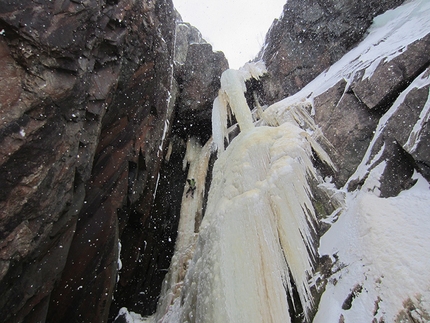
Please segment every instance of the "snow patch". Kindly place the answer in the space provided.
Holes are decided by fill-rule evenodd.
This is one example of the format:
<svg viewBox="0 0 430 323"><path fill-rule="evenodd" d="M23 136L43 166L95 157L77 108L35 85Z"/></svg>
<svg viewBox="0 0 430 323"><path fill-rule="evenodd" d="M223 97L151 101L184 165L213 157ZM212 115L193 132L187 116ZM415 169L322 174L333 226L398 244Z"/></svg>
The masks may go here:
<svg viewBox="0 0 430 323"><path fill-rule="evenodd" d="M372 170L365 183L365 188L360 191L346 194L346 210L339 219L321 239L319 251L320 255L337 255L340 270L332 276L322 297L317 314L313 322L337 322L342 314L346 322L371 322L374 318L379 322L381 318L386 322L394 322L405 301L410 299L417 308L430 309L430 277L427 270L430 265L430 237L428 233L430 229L430 208L430 192L428 182L417 172L413 177L419 180L411 189L401 192L397 197L379 198L377 192L377 179L382 173L385 165L380 165ZM352 293L357 286L361 286L361 292ZM347 304L346 300L352 295L351 304Z"/></svg>

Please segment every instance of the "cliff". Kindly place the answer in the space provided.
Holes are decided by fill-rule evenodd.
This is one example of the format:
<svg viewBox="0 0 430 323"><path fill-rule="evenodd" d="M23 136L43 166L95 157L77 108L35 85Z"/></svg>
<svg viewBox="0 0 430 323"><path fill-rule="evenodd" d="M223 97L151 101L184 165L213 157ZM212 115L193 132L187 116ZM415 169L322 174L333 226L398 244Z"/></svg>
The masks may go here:
<svg viewBox="0 0 430 323"><path fill-rule="evenodd" d="M39 1L1 2L0 7L1 158L0 277L0 314L3 322L77 322L102 322L107 321L118 275L119 240L122 245L122 272L116 300L152 311L172 252L176 230L175 193L169 195L168 187L182 186L185 181L181 166L176 170L164 161L170 138L175 137L177 144L171 159L181 158L181 143L195 127L210 129L210 105L218 86L220 73L229 66L222 53L214 53L192 26L182 24L170 1L89 1ZM147 291L139 300L133 299L135 289ZM190 74L191 66L199 70L200 75ZM202 131L201 137L206 139L210 131ZM172 171L177 178L164 179ZM170 209L162 211L163 205L169 205Z"/></svg>
<svg viewBox="0 0 430 323"><path fill-rule="evenodd" d="M297 92L327 68L337 61L363 38L374 17L401 4L403 0L389 1L378 1L370 0L357 3L349 1L320 1L307 0L303 1L289 1L285 6L280 18L273 23L266 36L266 41L258 57L264 61L272 80L264 85L267 104L271 104Z"/></svg>

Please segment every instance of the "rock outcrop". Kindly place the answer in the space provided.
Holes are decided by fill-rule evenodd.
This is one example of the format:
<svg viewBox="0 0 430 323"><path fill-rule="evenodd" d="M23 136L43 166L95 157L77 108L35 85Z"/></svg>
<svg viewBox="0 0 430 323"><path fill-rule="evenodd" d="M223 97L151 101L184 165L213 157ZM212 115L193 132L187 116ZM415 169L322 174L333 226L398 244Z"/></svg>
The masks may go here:
<svg viewBox="0 0 430 323"><path fill-rule="evenodd" d="M392 60L380 62L371 77L363 78L366 69L355 71L354 81L348 86L344 80L340 82L326 92L315 98L315 119L328 139L334 146L332 153L335 157L339 170L335 176L337 185L342 186L353 173L362 159L376 130L377 123L382 115L391 107L402 91L430 65L430 60L427 54L430 49L430 34L411 44ZM383 158L387 158L394 168L386 171L399 178L389 180L382 188L383 196L392 196L397 194L408 186L412 170L416 167L428 180L430 160L427 156L425 140L413 150L405 148L414 126L418 121L428 97L428 87L410 91L385 128L373 150L373 157L384 143L386 151ZM395 169L399 164L403 164L409 170ZM421 130L423 134L427 132L426 125ZM403 154L410 155L411 159L403 158Z"/></svg>
<svg viewBox="0 0 430 323"><path fill-rule="evenodd" d="M370 31L369 41L364 48L370 50L356 56L358 50L330 67L343 54L354 47L367 30L373 14L397 5L399 2L375 2L371 1L353 6L374 8L370 11L362 11L358 17L349 5L344 6L346 11L332 19L349 16L349 25L339 26L351 31L340 33L325 44L320 44L331 21L324 20L320 10L315 9L324 6L320 3L307 7L296 7L297 3L289 1L284 8L284 16L272 26L262 55L270 74L263 79L258 92L259 99L264 103L269 104L291 94L285 101L285 106L299 102L307 102L316 124L330 144L325 147L336 166L336 171L329 170L316 161L316 166L327 180L331 179L336 187L321 205L322 193L313 187L315 207L318 213L331 216L321 221L318 234L320 238L346 211L337 205L338 210L327 208L336 194L371 194L389 205L396 198L400 199L414 189L419 190L414 184L423 176L423 192L428 188L430 159L429 154L429 119L430 28L427 20L417 30L417 37L399 36L402 26L387 23L387 19L394 18L389 15L377 22L388 27L381 38L372 38L372 33L379 28L378 23ZM317 304L326 284L332 286L325 299L333 297L338 281L347 272L354 272L353 265L333 251L329 258L326 254L317 260L315 266L317 272L314 295ZM354 227L351 233L360 231L353 226L362 226L368 219L370 230L377 230L372 226L378 217L383 217L385 210L379 210L379 206L361 204L348 220L339 221L338 230ZM394 322L428 321L428 303L417 301L412 306L405 296L402 304L394 309L398 316ZM377 307L373 314L352 302L365 289L362 285L350 285L350 293L339 307L344 313L336 318L340 322L347 321L347 311L355 308L355 313L370 314L375 322L386 320ZM371 247L384 255L385 250L379 244L379 233L360 232L359 239L364 245L376 237ZM411 206L400 211L387 221L408 221L415 209ZM370 257L358 265L363 267L363 279L370 279L365 270L378 272L372 268L380 260ZM406 13L411 7L418 11L429 9L427 4L418 1L402 8ZM423 245L418 236L409 241L408 248L418 248ZM387 224L387 236L402 232L402 228L391 227ZM379 293L378 280L375 285L369 284L366 293ZM352 244L349 236L344 236L336 242ZM403 244L402 237L392 236L392 243ZM418 221L427 223L428 213L424 212ZM315 321L324 322L328 316L321 314ZM310 28L317 28L322 33L306 33ZM364 214L359 212L367 207L375 211ZM307 27L300 27L301 33L292 27L308 23ZM412 268L402 264L400 268L407 273ZM383 232L386 224L380 222L376 226ZM337 80L329 85L323 83L331 78ZM321 312L332 311L320 304ZM385 296L384 302L390 303L390 296ZM387 255L387 264L394 260ZM354 245L350 248L360 250L360 246ZM410 260L408 255L402 254L403 259ZM361 296L361 303L368 296ZM363 26L365 30L361 30L356 26ZM315 79L310 86L306 87L309 82ZM376 298L375 305L382 299ZM381 50L370 51L373 47ZM333 50L333 56L328 55ZM311 43L316 47L310 48Z"/></svg>
<svg viewBox="0 0 430 323"><path fill-rule="evenodd" d="M289 1L280 19L274 22L266 38L266 43L260 54L268 69L268 76L262 80L258 94L263 103L270 104L297 92L351 49L362 39L375 16L398 5L403 1L368 1L358 4L353 3L313 2L308 4ZM334 147L332 154L340 171L334 175L337 186L343 186L361 161L373 136L380 117L389 109L398 96L429 64L428 54L429 35L412 43L398 55L388 61L381 60L370 78L364 76L366 69L354 71L355 78L349 85L344 79L324 93L314 99L315 119L324 134ZM383 137L386 143L396 141L400 146L404 146L412 128L418 119L420 109L411 109L411 113L405 113L406 107L400 112L406 120L398 118L385 128ZM426 153L421 149L412 153L415 165L421 170L422 174L428 178L428 159L424 160ZM398 157L403 154L389 144L386 148L391 151L386 154ZM391 184L385 193L387 197L400 191L399 187L395 189ZM407 100L426 101L424 88L421 96L412 98L410 93ZM404 178L398 185L407 186L408 179ZM410 175L410 170L405 172Z"/></svg>
<svg viewBox="0 0 430 323"><path fill-rule="evenodd" d="M183 79L193 79L186 71L177 69L174 62L177 14L170 1L89 1L34 1L5 2L0 5L0 87L1 138L0 195L1 212L0 221L0 313L3 322L103 322L107 320L118 274L118 245L122 242L121 288L126 291L136 283L137 274L144 280L151 281L148 293L154 300L161 285L162 271L168 265L175 236L166 245L159 242L162 235L152 224L172 221L174 212L165 212L160 219L154 197L164 184L162 166L173 125L178 115L176 101ZM206 82L216 82L227 63L222 54L212 52L209 44L189 46L199 58L185 59L184 64L202 64L201 49L208 57ZM201 105L193 103L194 116L206 115L207 101L213 100L210 94L205 93ZM139 306L151 311L152 302L145 300ZM190 117L180 124L206 122ZM148 235L153 237L151 254L147 252ZM177 49L185 58L190 50ZM180 176L176 185L184 185L185 180ZM188 99L185 93L180 99L184 102L198 98ZM176 231L173 220L169 234Z"/></svg>
<svg viewBox="0 0 430 323"><path fill-rule="evenodd" d="M346 1L315 1L311 0L301 1L294 0L287 3L279 20L275 20L266 36L265 44L258 57L265 62L271 79L264 83L265 95L264 99L267 104L271 104L297 92L323 71L338 60L362 38L375 16L395 7L401 4L403 0L364 1L360 2Z"/></svg>

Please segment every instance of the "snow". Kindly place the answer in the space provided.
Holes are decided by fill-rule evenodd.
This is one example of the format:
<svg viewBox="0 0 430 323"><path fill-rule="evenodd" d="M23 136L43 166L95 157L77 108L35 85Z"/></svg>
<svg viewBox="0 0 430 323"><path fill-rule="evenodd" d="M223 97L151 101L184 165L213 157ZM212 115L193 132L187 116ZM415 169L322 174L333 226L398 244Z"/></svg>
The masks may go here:
<svg viewBox="0 0 430 323"><path fill-rule="evenodd" d="M313 323L339 321L340 314L344 316L346 322L371 322L374 317L378 320L383 317L385 322L394 322L405 301L411 299L418 308L430 309L430 277L427 272L430 265L430 237L428 233L430 229L430 195L429 184L419 173L413 176L419 180L411 189L401 192L397 197L383 198L378 197L377 183L385 165L373 169L362 190L346 195L346 210L339 219L322 238L319 254L336 255L345 267L332 276L319 305L319 309ZM353 288L358 285L363 286L363 291L353 301L351 309L342 311L342 304ZM374 315L375 303L378 303L378 312Z"/></svg>
<svg viewBox="0 0 430 323"><path fill-rule="evenodd" d="M386 166L384 161L376 165L385 147L374 146L387 124L411 90L428 86L430 79L422 73L402 92L392 106L380 119L373 138L361 163L348 182L354 179L362 179L368 176L360 191L348 192L343 189L339 190L345 197L345 205L338 219L321 239L319 251L319 255L329 255L335 263L335 268L320 301L319 308L313 322L337 322L342 319L346 322L393 322L400 319L400 312L407 306L414 309L417 322L423 322L416 313L421 313L427 320L430 307L430 277L427 272L430 265L430 238L428 234L430 227L430 196L429 183L418 173L413 174L418 181L411 189L401 192L397 197L379 198L379 179ZM337 64L313 82L305 92L297 95L303 97L304 93L312 93L313 97L335 84L340 78L344 78L349 82L354 76L349 71L355 68L367 67L364 77L370 77L379 63L387 56L389 60L402 52L408 44L422 37L430 31L430 1L410 1L401 7L390 11L376 18L367 38L356 48L349 53ZM404 147L411 154L419 139L419 130L429 118L429 101L428 99ZM353 293L351 305L344 303ZM339 67L349 61L345 70L341 71ZM288 102L294 102L294 98L289 98ZM316 88L319 83L323 88Z"/></svg>
<svg viewBox="0 0 430 323"><path fill-rule="evenodd" d="M424 37L430 30L430 2L426 0L417 0L415 1L410 1L399 7L389 11L375 18L366 38L360 44L345 55L336 63L316 78L298 93L279 102L269 107L269 111L279 109L286 105L289 105L302 100L306 100L312 103L314 98L326 91L344 78L348 84L353 80L356 72L362 69L367 69L362 78L371 77L376 67L388 57L392 59L403 52L409 44Z"/></svg>
<svg viewBox="0 0 430 323"><path fill-rule="evenodd" d="M429 121L430 115L430 94L425 104L415 125L414 126L406 143L404 146L405 150L411 153L415 152L417 145L420 141L421 137L421 131L424 127L425 124ZM430 76L427 77L428 83L429 85L430 83Z"/></svg>

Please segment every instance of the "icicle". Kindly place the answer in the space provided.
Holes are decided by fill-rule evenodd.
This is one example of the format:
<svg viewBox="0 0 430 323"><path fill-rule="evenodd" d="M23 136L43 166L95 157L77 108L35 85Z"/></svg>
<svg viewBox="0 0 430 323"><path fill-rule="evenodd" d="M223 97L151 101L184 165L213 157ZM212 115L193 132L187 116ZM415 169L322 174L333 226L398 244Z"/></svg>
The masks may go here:
<svg viewBox="0 0 430 323"><path fill-rule="evenodd" d="M227 127L227 116L228 110L226 98L224 94L220 91L218 97L214 100L212 114L212 124L213 140L219 152L224 152L224 138L228 138Z"/></svg>
<svg viewBox="0 0 430 323"><path fill-rule="evenodd" d="M212 129L214 141L218 149L218 153L224 151L224 139L228 138L227 129L227 115L229 111L228 106L229 106L237 121L241 131L248 131L254 128L252 114L248 105L244 94L246 90L245 80L252 78L259 79L260 76L267 72L263 61L254 63L247 63L239 70L228 69L222 73L221 80L221 88L218 97L214 100L212 115Z"/></svg>
<svg viewBox="0 0 430 323"><path fill-rule="evenodd" d="M236 70L231 69L224 71L221 77L221 90L225 92L228 98L228 102L232 111L236 118L242 131L246 131L252 129L253 125L251 112L247 103L245 97L244 93L246 92L245 80L240 72Z"/></svg>
<svg viewBox="0 0 430 323"><path fill-rule="evenodd" d="M293 276L306 317L313 303L307 278L312 271L312 260L314 252L311 231L315 216L311 202L307 178L315 175L312 163L312 147L318 145L305 131L290 123L286 123L278 127L259 127L240 133L216 162L205 216L203 220L193 258L190 262L184 282L180 287L183 296L172 301L162 322L272 322L289 322L287 293L292 294L289 277Z"/></svg>
<svg viewBox="0 0 430 323"><path fill-rule="evenodd" d="M242 75L245 81L246 80L253 78L257 80L262 76L267 73L267 70L265 65L263 61L258 61L256 62L249 62L244 64L244 66L239 69L239 71Z"/></svg>
<svg viewBox="0 0 430 323"><path fill-rule="evenodd" d="M265 124L275 127L287 122L291 123L303 129L307 129L307 133L303 133L302 135L306 135L308 140L320 159L333 169L336 170L335 166L328 155L324 150L317 142L318 140L328 148L334 149L330 142L326 139L321 130L315 123L313 119L309 114L307 110L311 110L312 106L311 102L304 100L293 103L288 103L284 100L272 105L262 113L262 118Z"/></svg>
<svg viewBox="0 0 430 323"><path fill-rule="evenodd" d="M256 113L256 120L260 120L262 117L264 112L263 109L258 100L258 97L255 91L253 92L253 96L257 110Z"/></svg>

